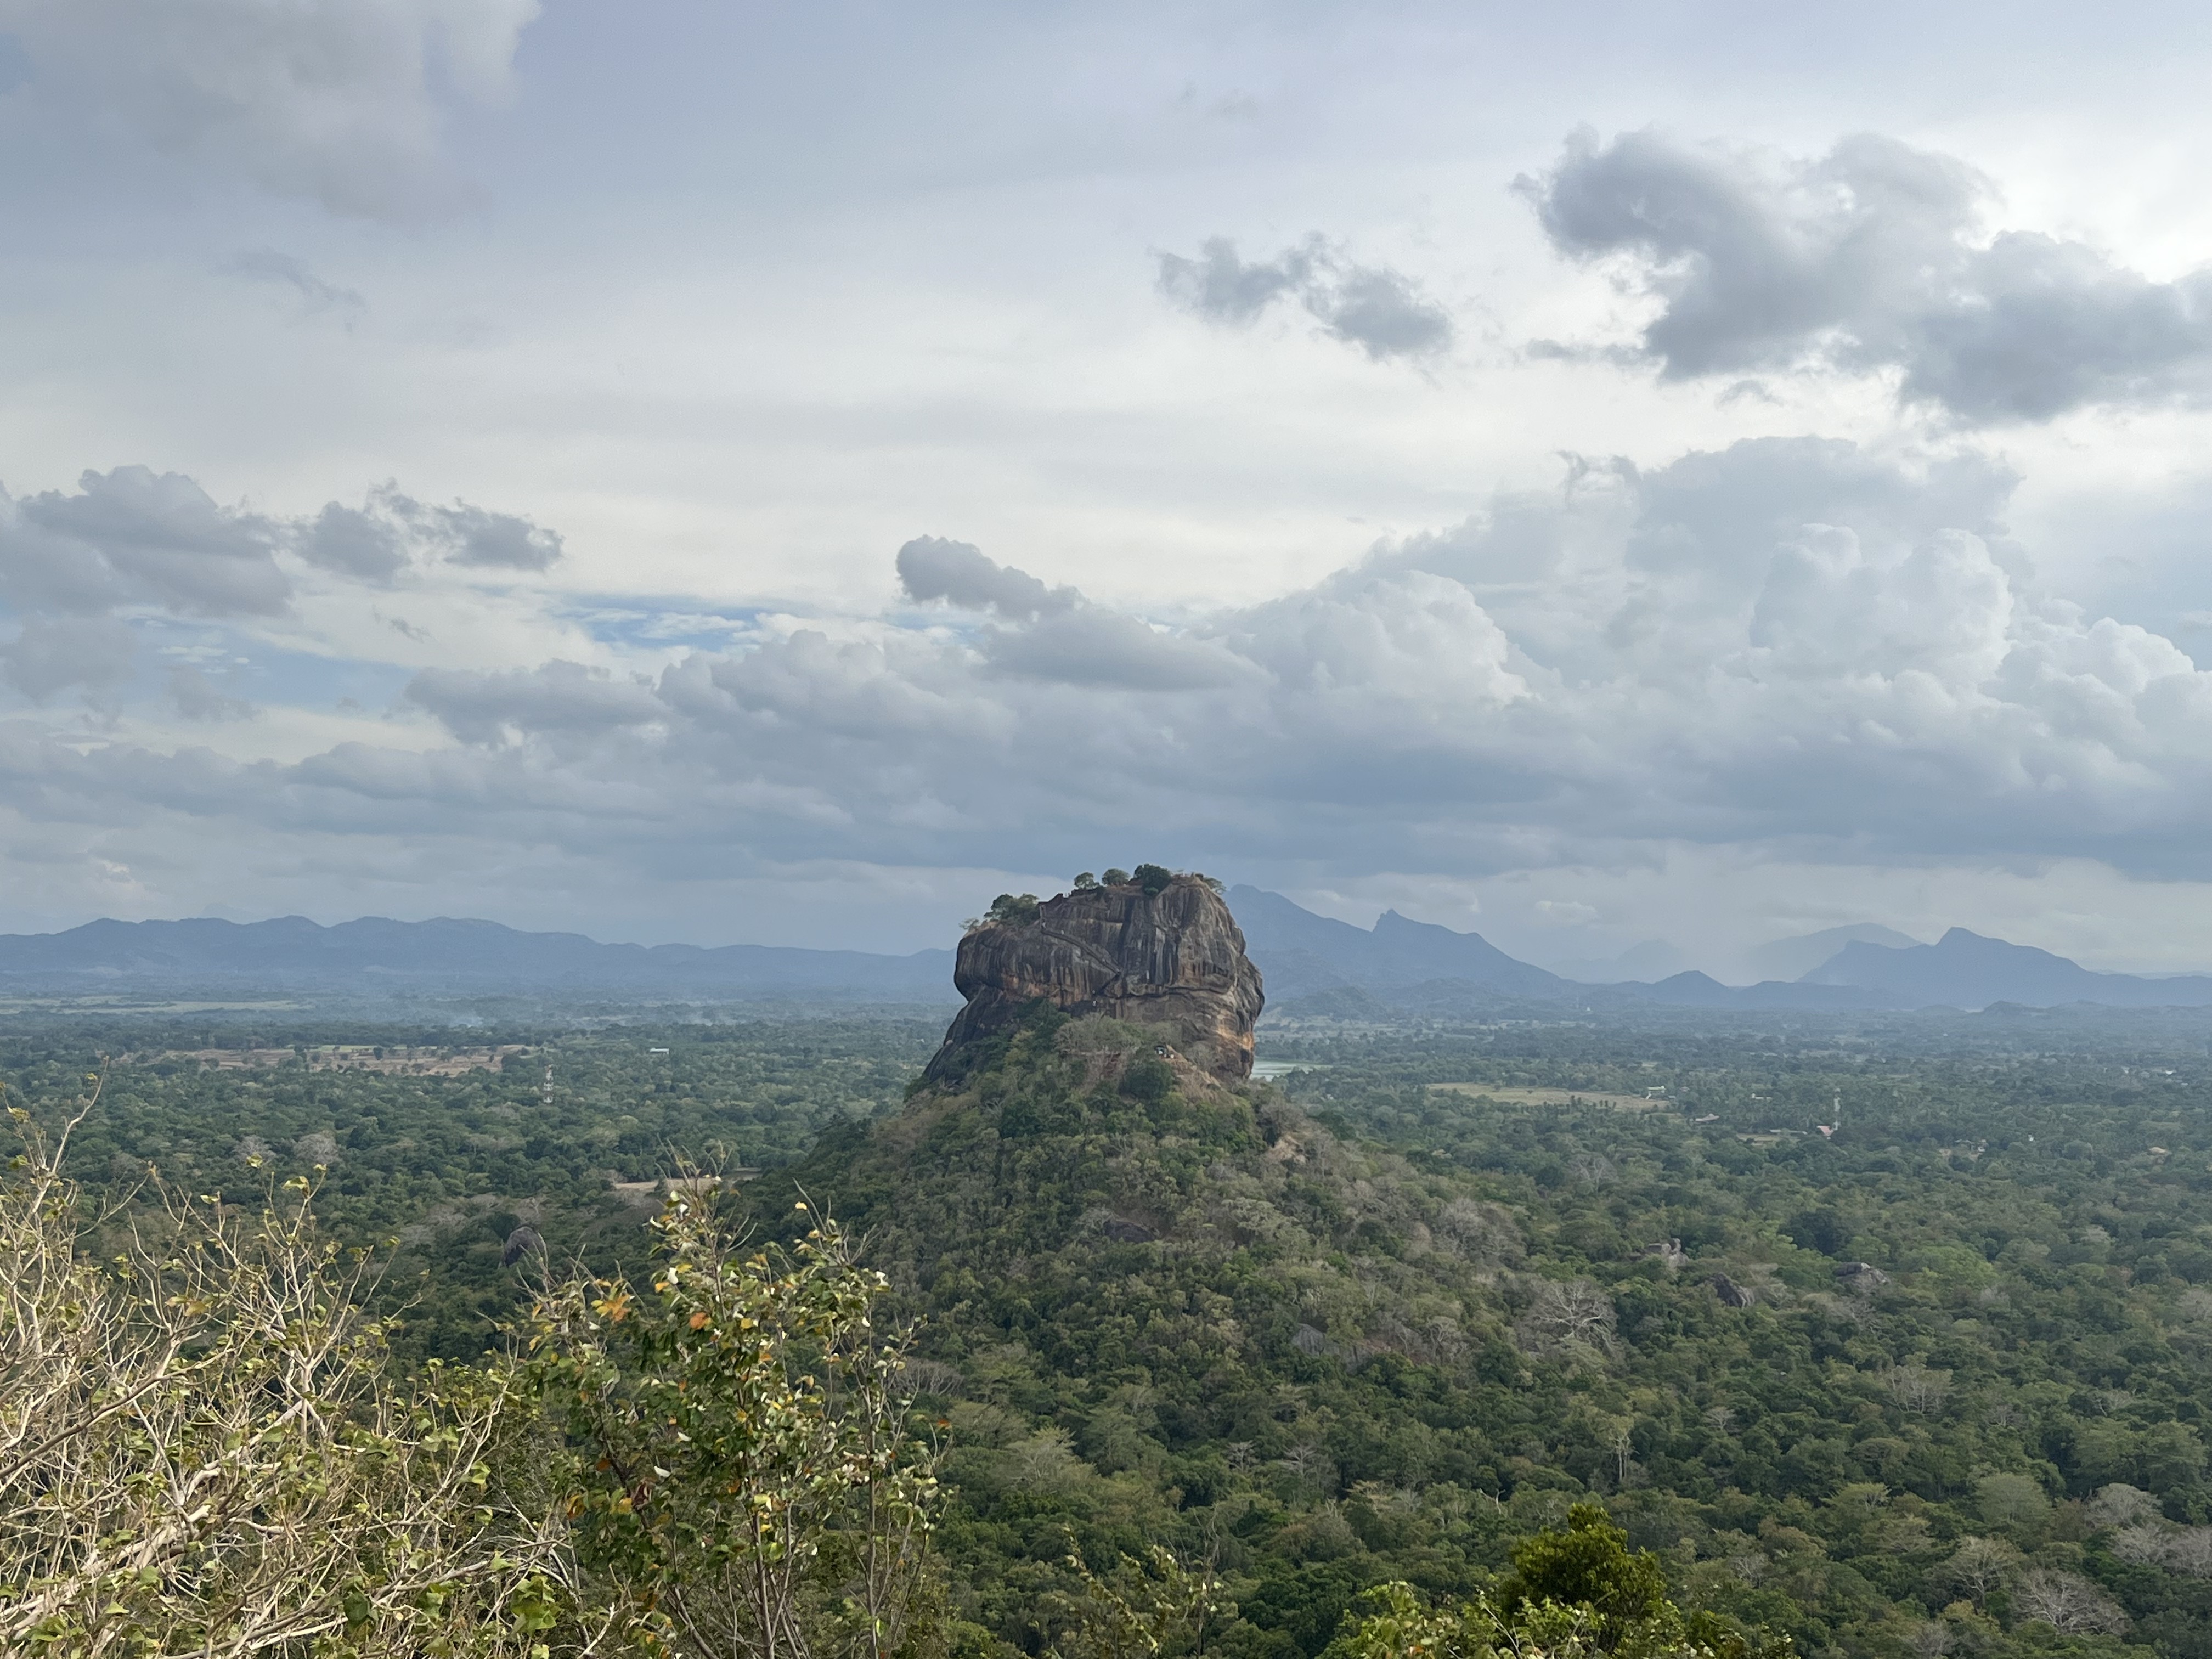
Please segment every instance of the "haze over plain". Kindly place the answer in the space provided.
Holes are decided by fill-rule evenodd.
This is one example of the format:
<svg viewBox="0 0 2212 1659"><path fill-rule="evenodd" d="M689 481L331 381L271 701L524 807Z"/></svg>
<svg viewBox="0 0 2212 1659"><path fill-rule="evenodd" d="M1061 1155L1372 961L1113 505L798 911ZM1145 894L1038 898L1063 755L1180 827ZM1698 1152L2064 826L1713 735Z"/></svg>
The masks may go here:
<svg viewBox="0 0 2212 1659"><path fill-rule="evenodd" d="M1547 964L1604 960L1656 936L1718 970L1773 939L1867 922L1931 939L1955 923L2120 970L2204 967L2212 750L2204 563L2212 320L2201 11L1960 8L1779 16L1735 6L1486 8L812 8L356 0L281 12L240 0L0 0L0 208L19 232L0 263L1 928L64 927L93 916L465 915L621 939L909 950L942 943L978 897L1141 857L1218 872L1364 923L1387 904Z"/></svg>

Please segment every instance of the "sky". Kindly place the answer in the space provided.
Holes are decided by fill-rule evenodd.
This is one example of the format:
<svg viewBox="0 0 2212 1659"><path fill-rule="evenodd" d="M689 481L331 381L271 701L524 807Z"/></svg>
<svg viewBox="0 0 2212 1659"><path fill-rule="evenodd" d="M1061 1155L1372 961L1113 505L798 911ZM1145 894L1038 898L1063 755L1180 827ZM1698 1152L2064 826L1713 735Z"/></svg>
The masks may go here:
<svg viewBox="0 0 2212 1659"><path fill-rule="evenodd" d="M97 917L470 915L615 939L912 949L946 943L992 896L1146 859L1266 887L1362 924L1389 906L1554 967L1665 963L1729 975L1764 940L1869 921L1929 940L1956 924L2134 972L2212 968L2212 15L2200 6L1602 4L767 5L713 0L0 0L0 930L46 931Z"/></svg>

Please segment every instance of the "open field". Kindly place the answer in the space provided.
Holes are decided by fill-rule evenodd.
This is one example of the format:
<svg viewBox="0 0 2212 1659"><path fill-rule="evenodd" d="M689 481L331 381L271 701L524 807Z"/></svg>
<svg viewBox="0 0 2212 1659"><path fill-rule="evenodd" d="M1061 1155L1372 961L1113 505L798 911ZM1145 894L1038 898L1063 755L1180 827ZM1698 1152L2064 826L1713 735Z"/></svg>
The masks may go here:
<svg viewBox="0 0 2212 1659"><path fill-rule="evenodd" d="M1670 1107L1674 1103L1664 1098L1626 1094L1577 1091L1543 1087L1522 1087L1471 1082L1446 1082L1430 1085L1433 1090L1493 1099L1504 1103L1548 1106L1593 1105L1627 1111L1644 1111Z"/></svg>

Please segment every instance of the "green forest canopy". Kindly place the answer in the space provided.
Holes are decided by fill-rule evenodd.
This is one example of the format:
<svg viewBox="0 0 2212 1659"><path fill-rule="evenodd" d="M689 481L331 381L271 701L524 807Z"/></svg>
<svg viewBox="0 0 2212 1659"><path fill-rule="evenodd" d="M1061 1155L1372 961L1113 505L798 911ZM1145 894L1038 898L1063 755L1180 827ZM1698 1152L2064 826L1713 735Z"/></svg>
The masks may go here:
<svg viewBox="0 0 2212 1659"><path fill-rule="evenodd" d="M911 1376L950 1428L944 1550L965 1640L1038 1650L1081 1590L1068 1543L1102 1573L1158 1542L1218 1565L1237 1612L1208 1641L1230 1652L1317 1654L1372 1587L1402 1579L1443 1604L1496 1583L1515 1543L1594 1497L1659 1564L1684 1608L1835 1654L2212 1652L2212 1502L2204 1441L2212 1312L2212 1070L2193 1025L2003 1016L1860 1024L1301 1030L1267 1041L1266 1057L1309 1064L1274 1090L1127 1091L1099 1043L1042 1022L957 1097L898 1100L937 1034L920 1019L499 1033L531 1048L526 1062L444 1079L310 1069L301 1059L246 1073L159 1058L240 1035L136 1033L75 1153L80 1173L121 1184L152 1159L181 1179L250 1193L249 1142L282 1170L320 1162L325 1223L343 1237L398 1239L386 1293L415 1301L400 1352L471 1354L517 1304L518 1267L499 1261L517 1226L608 1266L641 1256L643 1208L612 1184L659 1175L677 1148L766 1171L732 1192L773 1230L797 1183L861 1231L903 1310L926 1318ZM32 1098L64 1094L88 1056L53 1030L15 1041L9 1071ZM1651 1096L1644 1110L1582 1102Z"/></svg>

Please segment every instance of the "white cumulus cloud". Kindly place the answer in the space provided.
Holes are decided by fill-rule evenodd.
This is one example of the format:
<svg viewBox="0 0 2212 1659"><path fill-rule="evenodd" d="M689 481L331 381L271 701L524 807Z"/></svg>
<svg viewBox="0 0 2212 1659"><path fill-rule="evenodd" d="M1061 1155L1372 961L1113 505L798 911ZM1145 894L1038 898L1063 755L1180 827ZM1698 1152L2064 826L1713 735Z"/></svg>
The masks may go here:
<svg viewBox="0 0 2212 1659"><path fill-rule="evenodd" d="M1632 351L1675 379L1819 365L1897 374L1901 398L1966 423L2041 421L2083 405L2200 401L2212 390L2212 267L2158 283L2081 241L2025 229L1984 234L1996 193L1990 180L1960 161L1872 133L1846 137L1818 159L1783 158L1744 145L1685 143L1649 129L1601 143L1590 131L1577 133L1552 171L1519 181L1556 248L1575 258L1620 260L1659 309Z"/></svg>

